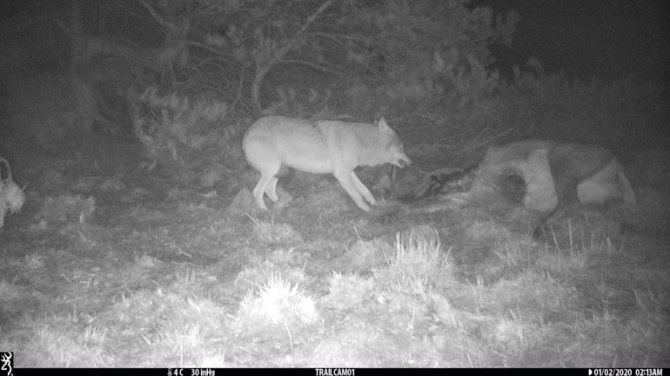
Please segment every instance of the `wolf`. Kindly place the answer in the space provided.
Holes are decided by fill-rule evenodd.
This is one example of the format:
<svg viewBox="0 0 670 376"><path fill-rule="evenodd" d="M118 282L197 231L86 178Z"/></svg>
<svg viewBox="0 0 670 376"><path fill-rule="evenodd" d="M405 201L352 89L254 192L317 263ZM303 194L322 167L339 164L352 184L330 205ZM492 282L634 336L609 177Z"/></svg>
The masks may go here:
<svg viewBox="0 0 670 376"><path fill-rule="evenodd" d="M456 179L472 181L469 191L464 194L446 195L460 202L476 201L494 203L502 199L509 203L521 205L529 211L539 213L539 220L533 231L533 236L537 238L546 232L547 226L561 216L567 208L575 204L605 204L612 200L622 200L625 204L636 205L636 196L622 166L610 150L597 145L574 143L560 143L552 141L531 139L490 147L487 151L483 160L476 168L452 175ZM459 182L443 181L441 185L449 190ZM448 202L436 204L447 207L454 207ZM438 191L434 186L429 190ZM431 178L433 182L440 178Z"/></svg>
<svg viewBox="0 0 670 376"><path fill-rule="evenodd" d="M377 202L369 190L354 173L354 169L359 166L374 166L389 163L400 168L410 165L411 161L405 153L403 145L399 137L388 125L384 118L380 118L375 124L320 120L315 121L279 116L268 116L259 119L249 127L243 138L242 145L245 156L249 164L260 173L260 178L252 192L261 210L267 210L264 198L264 193L273 201L277 201L276 186L278 181L276 175L283 166L306 172L318 174L332 173L359 208L367 212Z"/></svg>
<svg viewBox="0 0 670 376"><path fill-rule="evenodd" d="M520 196L522 205L528 210L541 213L537 226L533 229L533 236L537 238L546 232L548 226L558 218L571 206L578 203L603 205L612 200L618 199L629 205L636 205L636 196L622 166L610 150L597 145L574 143L560 143L544 140L525 140L489 148L478 172L480 178L497 179L499 187L504 190L504 182L509 180L509 176L517 174L525 181L526 192Z"/></svg>
<svg viewBox="0 0 670 376"><path fill-rule="evenodd" d="M554 208L542 218L532 234L537 238L546 231L547 225L560 216L572 205L579 203L586 204L590 203L603 205L613 200L621 200L626 204L630 206L636 205L637 201L635 193L621 163L616 158L611 151L598 145L571 143L548 143L546 149L536 149L534 153L546 154L547 159L552 178L557 202Z"/></svg>

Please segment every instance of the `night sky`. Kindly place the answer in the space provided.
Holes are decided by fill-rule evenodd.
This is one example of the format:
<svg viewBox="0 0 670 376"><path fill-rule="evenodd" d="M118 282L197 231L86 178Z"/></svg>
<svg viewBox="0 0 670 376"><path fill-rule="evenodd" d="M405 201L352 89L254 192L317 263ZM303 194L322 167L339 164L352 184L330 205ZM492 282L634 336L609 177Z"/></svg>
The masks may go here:
<svg viewBox="0 0 670 376"><path fill-rule="evenodd" d="M607 79L615 79L624 75L632 75L658 82L662 80L667 83L670 66L670 16L668 0L474 0L472 4L490 5L497 10L516 9L521 14L522 20L514 37L512 50L500 55L501 59L516 63L523 62L527 56L535 56L541 61L548 72L565 71L569 76L584 78L595 76Z"/></svg>

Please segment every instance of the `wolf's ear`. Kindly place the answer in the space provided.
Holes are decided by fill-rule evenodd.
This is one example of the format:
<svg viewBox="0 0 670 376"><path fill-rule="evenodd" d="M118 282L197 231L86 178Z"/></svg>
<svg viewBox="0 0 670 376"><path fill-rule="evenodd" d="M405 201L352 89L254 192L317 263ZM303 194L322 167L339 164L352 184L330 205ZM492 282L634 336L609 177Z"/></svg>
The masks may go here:
<svg viewBox="0 0 670 376"><path fill-rule="evenodd" d="M381 133L390 133L390 134L394 133L393 131L388 125L384 117L381 117L377 122L377 124L378 128Z"/></svg>

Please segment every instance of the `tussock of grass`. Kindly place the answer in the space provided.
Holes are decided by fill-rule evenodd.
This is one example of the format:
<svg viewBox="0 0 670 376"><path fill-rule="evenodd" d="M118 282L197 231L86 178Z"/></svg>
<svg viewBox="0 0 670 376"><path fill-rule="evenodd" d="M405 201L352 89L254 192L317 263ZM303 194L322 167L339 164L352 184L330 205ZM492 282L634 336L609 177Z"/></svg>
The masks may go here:
<svg viewBox="0 0 670 376"><path fill-rule="evenodd" d="M523 237L513 237L496 243L491 249L492 253L500 259L500 264L508 270L515 269L521 269L528 268L531 261L534 257L531 256L537 251L533 249L534 245L530 239Z"/></svg>
<svg viewBox="0 0 670 376"><path fill-rule="evenodd" d="M27 254L24 258L25 267L29 269L42 269L44 266L44 258L42 255L35 253L30 253L32 254Z"/></svg>
<svg viewBox="0 0 670 376"><path fill-rule="evenodd" d="M110 343L124 344L123 348L107 348L109 352L119 351L137 364L148 366L177 362L181 366L196 366L201 358L211 355L216 356L222 349L214 345L220 343L222 337L228 332L226 310L211 299L191 295L184 298L184 293L168 289L164 291L160 289L155 291L142 291L130 297L122 299L99 320L105 323L115 320L124 330L109 333ZM174 285L183 284L184 279ZM190 285L195 288L195 282ZM182 285L180 290L184 290Z"/></svg>
<svg viewBox="0 0 670 376"><path fill-rule="evenodd" d="M303 241L299 233L289 225L282 223L275 223L274 220L266 221L250 217L253 222L253 233L256 238L257 239L262 242L272 244L287 244L302 243Z"/></svg>
<svg viewBox="0 0 670 376"><path fill-rule="evenodd" d="M533 271L528 271L508 280L503 280L486 290L486 303L481 307L484 308L488 305L504 311L511 309L517 311L512 314L521 314L525 309L529 315L534 312L541 311L551 314L564 310L567 315L571 309L576 308L577 295L574 288L557 283L551 276ZM552 320L541 316L536 318L543 321Z"/></svg>
<svg viewBox="0 0 670 376"><path fill-rule="evenodd" d="M283 281L293 284L297 284L304 283L307 278L302 267L294 267L290 264L278 262L273 262L268 259L256 266L246 268L239 272L235 280L235 285L246 290L260 287L268 282L268 276L275 276ZM278 253L284 253L281 249ZM278 252L274 252L270 255L277 253Z"/></svg>
<svg viewBox="0 0 670 376"><path fill-rule="evenodd" d="M400 234L396 235L394 258L390 260L388 268L384 269L378 269L374 274L379 278L387 278L391 279L407 277L414 277L420 279L431 278L434 282L449 271L448 266L443 263L443 259L441 243L438 233L434 229L427 227L419 227L411 229L404 237Z"/></svg>
<svg viewBox="0 0 670 376"><path fill-rule="evenodd" d="M388 335L381 333L367 322L354 320L345 324L345 327L339 327L335 332L318 342L315 349L303 360L304 366L311 367L378 367L383 365L380 361L383 357L382 351L395 347L393 339Z"/></svg>
<svg viewBox="0 0 670 376"><path fill-rule="evenodd" d="M25 315L31 313L42 306L39 293L34 292L32 289L15 283L10 283L4 280L0 280L0 331L7 331L7 327L11 328L11 322L20 319ZM30 281L32 285L39 283L39 273L34 282Z"/></svg>
<svg viewBox="0 0 670 376"><path fill-rule="evenodd" d="M87 328L79 333L75 332L68 328L56 328L46 327L36 331L35 336L23 351L30 356L26 359L17 359L17 367L51 367L55 364L65 367L100 367L109 366L110 355L104 353L102 345L105 339L105 330L97 328Z"/></svg>
<svg viewBox="0 0 670 376"><path fill-rule="evenodd" d="M563 252L550 251L542 253L537 257L535 267L536 269L545 270L550 275L570 275L577 276L588 272L587 268L589 256L585 253L581 252Z"/></svg>
<svg viewBox="0 0 670 376"><path fill-rule="evenodd" d="M4 302L21 297L21 289L16 285L2 280L0 283L0 299Z"/></svg>
<svg viewBox="0 0 670 376"><path fill-rule="evenodd" d="M622 240L621 219L617 218L609 213L590 212L582 211L575 215L567 216L551 226L549 233L547 234L548 242L558 250L564 250L586 252L597 252L607 246L606 242Z"/></svg>
<svg viewBox="0 0 670 376"><path fill-rule="evenodd" d="M293 248L281 248L275 250L267 255L267 260L272 263L277 265L289 267L290 266L304 266L309 256L306 253L297 251Z"/></svg>
<svg viewBox="0 0 670 376"><path fill-rule="evenodd" d="M512 236L508 228L501 224L492 220L472 220L465 229L465 235L470 239L474 241L492 241L497 242L503 239L510 239Z"/></svg>
<svg viewBox="0 0 670 376"><path fill-rule="evenodd" d="M131 294L125 294L114 297L111 306L99 314L75 311L71 314L51 314L22 324L29 329L20 336L14 336L8 344L20 355L16 359L18 367L126 367L130 365L156 367L167 364L175 364L196 366L208 359L224 359L221 355L226 350L220 345L223 337L230 331L227 327L229 319L224 308L211 299L198 296L194 293L203 281L203 274L187 271L179 274L172 284L155 290L143 289ZM30 337L27 342L22 337Z"/></svg>
<svg viewBox="0 0 670 376"><path fill-rule="evenodd" d="M441 284L449 279L449 267L442 252L439 237L435 230L427 227L419 227L396 237L395 251L387 261L386 266L378 266L372 269L372 275L367 278L357 275L334 274L329 278L330 286L329 293L319 301L332 314L331 319L342 318L342 328L334 324L333 332L320 341L319 345L305 361L309 365L337 366L346 364L360 367L381 366L434 366L442 364L441 346L445 346L447 335L437 337L437 342L431 340L436 325L448 325L450 331L460 326L461 314L452 308L448 300L441 292ZM404 354L400 359L398 353Z"/></svg>
<svg viewBox="0 0 670 376"><path fill-rule="evenodd" d="M328 280L330 288L328 294L320 300L320 304L325 307L335 309L339 311L345 312L350 310L359 308L371 298L374 285L374 281L369 278L365 278L355 274L345 275L336 272L332 274Z"/></svg>
<svg viewBox="0 0 670 376"><path fill-rule="evenodd" d="M281 279L275 276L271 276L266 283L253 292L249 293L242 301L236 315L238 329L254 333L258 333L274 328L279 328L301 326L315 323L319 318L314 299L305 294L299 287Z"/></svg>
<svg viewBox="0 0 670 376"><path fill-rule="evenodd" d="M391 251L388 243L382 239L376 238L377 239L367 240L358 239L352 246L347 249L341 259L342 264L348 268L363 269L367 269L378 264L386 261Z"/></svg>

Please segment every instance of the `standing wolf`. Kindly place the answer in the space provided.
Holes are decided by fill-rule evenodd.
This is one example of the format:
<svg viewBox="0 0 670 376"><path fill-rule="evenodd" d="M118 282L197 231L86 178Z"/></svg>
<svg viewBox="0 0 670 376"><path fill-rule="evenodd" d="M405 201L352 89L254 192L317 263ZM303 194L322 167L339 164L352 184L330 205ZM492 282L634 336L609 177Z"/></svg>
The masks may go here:
<svg viewBox="0 0 670 376"><path fill-rule="evenodd" d="M260 119L250 126L243 138L243 149L248 163L260 173L260 178L253 192L259 207L265 211L264 193L274 202L278 199L276 192L277 179L276 175L282 166L290 167L301 171L319 174L332 173L359 208L367 212L376 201L371 193L355 174L354 169L359 166L373 166L389 163L401 168L411 163L398 136L381 117L375 124L335 121L315 121L277 116L268 116Z"/></svg>

